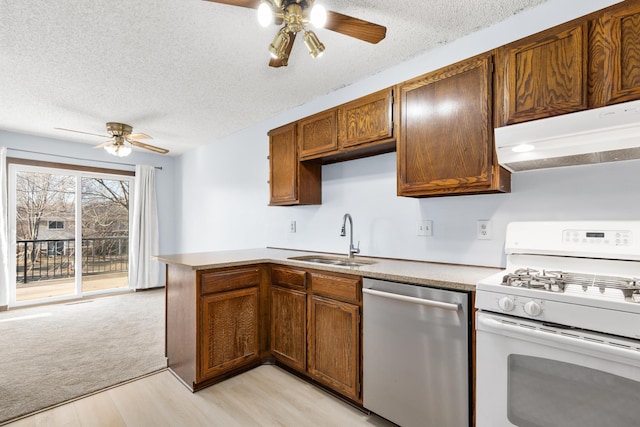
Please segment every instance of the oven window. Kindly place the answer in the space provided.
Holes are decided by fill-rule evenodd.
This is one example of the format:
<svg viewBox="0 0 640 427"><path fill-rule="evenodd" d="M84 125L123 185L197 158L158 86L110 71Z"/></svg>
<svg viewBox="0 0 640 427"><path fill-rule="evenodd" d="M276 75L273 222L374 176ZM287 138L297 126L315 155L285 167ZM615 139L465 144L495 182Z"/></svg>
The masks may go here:
<svg viewBox="0 0 640 427"><path fill-rule="evenodd" d="M511 423L519 427L603 427L623 427L640 426L640 417L636 408L640 400L640 382L609 373L574 364L543 358L513 354L508 356L508 418Z"/></svg>

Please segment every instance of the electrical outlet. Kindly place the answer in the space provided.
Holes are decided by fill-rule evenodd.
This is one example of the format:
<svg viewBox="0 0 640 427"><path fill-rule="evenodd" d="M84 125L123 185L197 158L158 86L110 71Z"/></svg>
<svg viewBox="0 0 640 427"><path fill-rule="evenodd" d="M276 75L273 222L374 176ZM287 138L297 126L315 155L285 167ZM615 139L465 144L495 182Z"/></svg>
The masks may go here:
<svg viewBox="0 0 640 427"><path fill-rule="evenodd" d="M295 220L291 220L290 225L290 232L292 233L296 233L296 222Z"/></svg>
<svg viewBox="0 0 640 427"><path fill-rule="evenodd" d="M491 221L489 220L478 220L477 223L477 239L488 240L492 239L492 232Z"/></svg>
<svg viewBox="0 0 640 427"><path fill-rule="evenodd" d="M417 221L416 235L419 236L432 236L433 234L432 228L433 226L433 221L431 220L419 220L421 221Z"/></svg>

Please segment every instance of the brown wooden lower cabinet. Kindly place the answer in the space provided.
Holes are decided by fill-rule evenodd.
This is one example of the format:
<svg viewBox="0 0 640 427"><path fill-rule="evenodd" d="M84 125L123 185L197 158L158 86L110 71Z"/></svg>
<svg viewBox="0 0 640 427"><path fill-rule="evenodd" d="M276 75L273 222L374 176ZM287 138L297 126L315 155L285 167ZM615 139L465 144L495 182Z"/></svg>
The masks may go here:
<svg viewBox="0 0 640 427"><path fill-rule="evenodd" d="M306 340L307 296L306 292L273 285L271 291L271 305L272 309L271 326L271 348L272 354L276 360L300 372L305 372L307 367L307 360L306 355L307 351Z"/></svg>
<svg viewBox="0 0 640 427"><path fill-rule="evenodd" d="M360 309L358 305L343 302L320 296L313 295L310 299L309 352L308 369L310 375L316 380L326 385L344 395L356 401L360 400L360 334L359 329Z"/></svg>
<svg viewBox="0 0 640 427"><path fill-rule="evenodd" d="M261 312L261 287L263 283L263 266L248 266L197 271L187 267L167 265L166 333L166 353L170 370L186 384L191 390L195 391L261 363L261 326L259 321Z"/></svg>
<svg viewBox="0 0 640 427"><path fill-rule="evenodd" d="M198 382L208 379L246 365L258 363L260 359L258 332L258 316L259 312L258 293L258 287L254 286L249 288L203 296L200 323L200 366Z"/></svg>
<svg viewBox="0 0 640 427"><path fill-rule="evenodd" d="M304 270L281 266L272 266L271 282L271 352L276 361L322 384L328 388L360 404L361 352L360 312L361 278L356 276ZM310 283L307 287L307 276Z"/></svg>
<svg viewBox="0 0 640 427"><path fill-rule="evenodd" d="M167 354L170 368L193 392L272 359L294 371L361 405L361 278L357 276L316 271L284 266L258 265L194 271L189 268L169 265L167 269Z"/></svg>
<svg viewBox="0 0 640 427"><path fill-rule="evenodd" d="M320 272L310 272L310 281L308 343L308 373L312 378L354 401L361 403L361 323L362 279L358 276Z"/></svg>

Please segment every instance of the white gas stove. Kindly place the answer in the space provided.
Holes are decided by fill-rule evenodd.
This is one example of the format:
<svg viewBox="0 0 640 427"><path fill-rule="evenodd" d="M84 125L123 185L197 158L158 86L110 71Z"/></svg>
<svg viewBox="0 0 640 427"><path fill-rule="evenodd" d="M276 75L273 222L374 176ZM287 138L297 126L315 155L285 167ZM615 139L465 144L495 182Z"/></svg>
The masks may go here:
<svg viewBox="0 0 640 427"><path fill-rule="evenodd" d="M584 221L580 222L518 222L509 224L506 235L506 270L478 282L476 296L476 356L477 376L476 410L478 427L512 426L615 427L640 426L640 420L634 410L640 400L640 221Z"/></svg>
<svg viewBox="0 0 640 427"><path fill-rule="evenodd" d="M504 271L480 281L477 285L476 308L488 311L633 338L640 338L640 221L621 221L599 222L517 222L508 224L505 247L508 265Z"/></svg>

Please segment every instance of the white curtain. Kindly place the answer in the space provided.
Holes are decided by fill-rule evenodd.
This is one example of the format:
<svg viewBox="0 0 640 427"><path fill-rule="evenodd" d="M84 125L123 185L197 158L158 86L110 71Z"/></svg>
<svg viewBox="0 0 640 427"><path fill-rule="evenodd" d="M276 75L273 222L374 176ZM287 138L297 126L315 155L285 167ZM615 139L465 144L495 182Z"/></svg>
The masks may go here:
<svg viewBox="0 0 640 427"><path fill-rule="evenodd" d="M7 182L6 147L0 147L0 307L8 304L9 284L8 249L7 202Z"/></svg>
<svg viewBox="0 0 640 427"><path fill-rule="evenodd" d="M151 256L158 255L159 239L156 191L155 169L153 166L137 165L135 175L133 214L131 232L129 268L129 287L133 289L145 289L159 286L159 277L160 263L152 260Z"/></svg>

